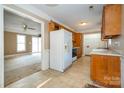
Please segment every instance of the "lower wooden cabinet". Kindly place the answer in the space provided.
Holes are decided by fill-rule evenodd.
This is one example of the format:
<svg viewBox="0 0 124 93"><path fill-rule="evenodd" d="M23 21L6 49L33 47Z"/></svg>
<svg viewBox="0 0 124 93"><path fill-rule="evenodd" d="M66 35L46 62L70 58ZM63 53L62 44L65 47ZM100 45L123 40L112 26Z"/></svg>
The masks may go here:
<svg viewBox="0 0 124 93"><path fill-rule="evenodd" d="M82 48L81 45L78 49L77 47L77 58L83 57L82 56Z"/></svg>
<svg viewBox="0 0 124 93"><path fill-rule="evenodd" d="M116 56L112 56L100 55L91 55L91 79L96 83L103 86L108 87L120 87L120 57Z"/></svg>

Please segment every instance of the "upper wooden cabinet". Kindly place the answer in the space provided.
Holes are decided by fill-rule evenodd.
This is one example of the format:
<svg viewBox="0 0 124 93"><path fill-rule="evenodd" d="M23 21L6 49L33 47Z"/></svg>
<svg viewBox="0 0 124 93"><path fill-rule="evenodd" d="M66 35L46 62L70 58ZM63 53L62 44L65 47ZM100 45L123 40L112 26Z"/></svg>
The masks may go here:
<svg viewBox="0 0 124 93"><path fill-rule="evenodd" d="M114 5L105 5L103 10L102 21L102 27L101 32L102 36L102 40L111 38L117 36L121 34L121 5L117 4L112 4Z"/></svg>
<svg viewBox="0 0 124 93"><path fill-rule="evenodd" d="M65 27L64 26L57 23L53 21L50 21L48 25L48 28L50 32L52 31L61 30L59 29L64 29L70 32L74 32L69 29Z"/></svg>
<svg viewBox="0 0 124 93"><path fill-rule="evenodd" d="M78 47L82 45L81 41L82 43L82 33L73 33L73 39L74 45L72 46L77 47Z"/></svg>
<svg viewBox="0 0 124 93"><path fill-rule="evenodd" d="M62 28L63 27L58 24L52 21L50 23L49 21L48 29L49 27L49 31L53 31L57 30L62 29Z"/></svg>

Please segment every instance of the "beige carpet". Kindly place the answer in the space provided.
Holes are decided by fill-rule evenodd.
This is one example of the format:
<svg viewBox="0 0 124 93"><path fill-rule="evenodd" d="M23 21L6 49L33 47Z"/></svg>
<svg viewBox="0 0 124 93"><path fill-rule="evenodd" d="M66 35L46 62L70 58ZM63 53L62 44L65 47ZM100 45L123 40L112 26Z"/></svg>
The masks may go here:
<svg viewBox="0 0 124 93"><path fill-rule="evenodd" d="M33 53L35 54L31 54L20 56L15 57L11 58L6 58L5 61L5 69L4 67L5 71L5 86L6 86L23 78L37 72L41 70L40 68L41 66L41 54L37 53Z"/></svg>

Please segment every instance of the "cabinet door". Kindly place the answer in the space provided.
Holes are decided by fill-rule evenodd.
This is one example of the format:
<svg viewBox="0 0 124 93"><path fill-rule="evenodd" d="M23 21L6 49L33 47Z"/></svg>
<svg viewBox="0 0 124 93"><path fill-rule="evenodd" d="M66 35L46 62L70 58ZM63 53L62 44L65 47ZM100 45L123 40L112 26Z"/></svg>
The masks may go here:
<svg viewBox="0 0 124 93"><path fill-rule="evenodd" d="M48 28L50 32L53 31L54 31L55 25L53 22L49 22L48 27Z"/></svg>
<svg viewBox="0 0 124 93"><path fill-rule="evenodd" d="M77 50L77 58L80 58L82 55L82 47L79 47Z"/></svg>
<svg viewBox="0 0 124 93"><path fill-rule="evenodd" d="M96 75L97 67L97 60L99 60L95 57L97 56L91 55L91 60L90 71L90 75L91 79L95 81L96 80L98 80L96 78L98 77L96 76L97 74Z"/></svg>
<svg viewBox="0 0 124 93"><path fill-rule="evenodd" d="M101 40L103 41L107 40L105 38L105 9L104 7L102 17L102 21L101 34Z"/></svg>
<svg viewBox="0 0 124 93"><path fill-rule="evenodd" d="M111 80L109 81L109 85L115 87L120 87L120 57L110 56L108 56L109 61L108 64L108 73Z"/></svg>
<svg viewBox="0 0 124 93"><path fill-rule="evenodd" d="M108 87L120 87L120 58L115 56L106 56L102 55L104 56L100 55L91 55L91 78L92 80L97 82L98 84Z"/></svg>
<svg viewBox="0 0 124 93"><path fill-rule="evenodd" d="M104 26L103 27L105 36L111 36L120 35L121 33L121 5L116 4L114 5L106 5L104 8Z"/></svg>
<svg viewBox="0 0 124 93"><path fill-rule="evenodd" d="M82 55L82 47L83 49L82 45L83 47L82 42L82 33L73 33L73 47L78 47L77 52L77 56L79 59Z"/></svg>
<svg viewBox="0 0 124 93"><path fill-rule="evenodd" d="M99 59L97 63L97 80L101 83L105 85L109 84L108 83L108 80L105 78L108 78L107 68L108 70L107 65L107 60L105 56L98 56Z"/></svg>
<svg viewBox="0 0 124 93"><path fill-rule="evenodd" d="M107 60L105 56L97 55L92 55L91 60L92 64L91 62L91 79L102 85L106 86L108 83L108 76L107 69L108 71L107 64Z"/></svg>
<svg viewBox="0 0 124 93"><path fill-rule="evenodd" d="M103 79L104 81L104 76L107 75L107 62L104 61L106 60L104 56L94 55L92 55L91 60L92 61L91 66L91 79L93 75L93 78L97 80L102 82Z"/></svg>

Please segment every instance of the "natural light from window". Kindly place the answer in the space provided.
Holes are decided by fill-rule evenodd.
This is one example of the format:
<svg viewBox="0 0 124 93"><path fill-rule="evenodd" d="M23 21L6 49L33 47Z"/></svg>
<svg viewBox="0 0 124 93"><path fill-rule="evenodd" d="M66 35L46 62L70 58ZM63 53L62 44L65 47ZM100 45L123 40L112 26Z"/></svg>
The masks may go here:
<svg viewBox="0 0 124 93"><path fill-rule="evenodd" d="M32 52L41 52L41 38L39 37L32 37Z"/></svg>
<svg viewBox="0 0 124 93"><path fill-rule="evenodd" d="M25 39L25 35L17 35L17 52L24 51L26 50Z"/></svg>

